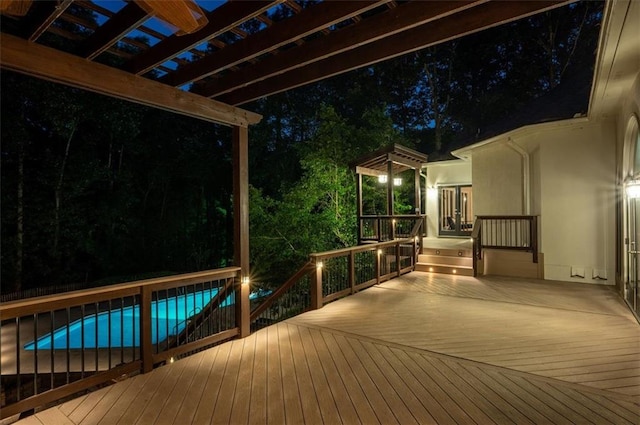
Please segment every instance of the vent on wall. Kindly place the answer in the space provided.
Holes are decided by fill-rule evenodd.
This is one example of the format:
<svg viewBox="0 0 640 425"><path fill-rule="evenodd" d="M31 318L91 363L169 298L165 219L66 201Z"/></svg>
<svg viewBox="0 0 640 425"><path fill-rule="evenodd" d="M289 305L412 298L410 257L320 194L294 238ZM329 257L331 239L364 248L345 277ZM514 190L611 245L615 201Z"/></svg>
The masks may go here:
<svg viewBox="0 0 640 425"><path fill-rule="evenodd" d="M585 276L585 268L581 266L571 266L571 277L575 277L584 278Z"/></svg>

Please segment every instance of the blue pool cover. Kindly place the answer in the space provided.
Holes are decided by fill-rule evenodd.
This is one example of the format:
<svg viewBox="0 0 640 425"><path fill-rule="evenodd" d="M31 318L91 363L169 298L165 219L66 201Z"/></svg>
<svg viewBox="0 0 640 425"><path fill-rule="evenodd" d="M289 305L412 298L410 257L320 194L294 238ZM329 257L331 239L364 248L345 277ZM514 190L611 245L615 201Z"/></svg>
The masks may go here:
<svg viewBox="0 0 640 425"><path fill-rule="evenodd" d="M65 349L98 348L139 347L140 330L139 325L139 305L135 305L85 316L83 320L79 319L54 331L41 337L37 341L37 348L47 350L52 349ZM188 318L200 312L217 294L218 288L200 291L159 300L151 303L152 344L166 340L168 336L177 335L186 327ZM270 291L260 291L250 294L251 300L269 295ZM221 304L221 308L234 303L234 294L232 293ZM36 342L32 341L24 345L25 350L34 350Z"/></svg>

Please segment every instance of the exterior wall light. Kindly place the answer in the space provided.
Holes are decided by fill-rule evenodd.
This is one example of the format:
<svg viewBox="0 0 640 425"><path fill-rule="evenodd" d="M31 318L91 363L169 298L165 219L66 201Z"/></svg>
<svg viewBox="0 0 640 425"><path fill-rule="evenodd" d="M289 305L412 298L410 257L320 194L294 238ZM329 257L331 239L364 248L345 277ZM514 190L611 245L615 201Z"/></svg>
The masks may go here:
<svg viewBox="0 0 640 425"><path fill-rule="evenodd" d="M243 285L248 285L250 282L250 280L248 276L244 276L243 278L242 276L241 283Z"/></svg>
<svg viewBox="0 0 640 425"><path fill-rule="evenodd" d="M631 199L640 198L640 181L638 180L632 180L627 183L625 187L625 191L628 198Z"/></svg>
<svg viewBox="0 0 640 425"><path fill-rule="evenodd" d="M382 175L378 175L378 182L382 184L383 184L387 182L387 175L385 174L380 174Z"/></svg>
<svg viewBox="0 0 640 425"><path fill-rule="evenodd" d="M316 268L318 269L322 269L323 267L323 263L324 262L320 261L316 263Z"/></svg>
<svg viewBox="0 0 640 425"><path fill-rule="evenodd" d="M397 177L393 179L394 186L401 186L402 184L402 178Z"/></svg>

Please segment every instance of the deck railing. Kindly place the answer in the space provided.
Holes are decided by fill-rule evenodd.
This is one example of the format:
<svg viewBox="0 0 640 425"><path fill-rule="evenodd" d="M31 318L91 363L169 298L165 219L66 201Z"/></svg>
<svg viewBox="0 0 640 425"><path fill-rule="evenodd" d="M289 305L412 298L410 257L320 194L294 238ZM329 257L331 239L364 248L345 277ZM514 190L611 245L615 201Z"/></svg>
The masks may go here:
<svg viewBox="0 0 640 425"><path fill-rule="evenodd" d="M482 258L482 249L501 249L525 251L532 253L532 258L534 263L538 263L538 241L537 216L526 215L524 216L478 216L475 221L471 237L473 241L473 251L474 275L477 271L477 260Z"/></svg>
<svg viewBox="0 0 640 425"><path fill-rule="evenodd" d="M156 365L170 360L175 357L210 346L238 335L233 291L239 283L239 267L221 269L139 281L68 293L6 303L0 306L2 356L1 360L2 400L0 415L4 418L20 413L137 371L149 371Z"/></svg>
<svg viewBox="0 0 640 425"><path fill-rule="evenodd" d="M359 217L359 243L390 241L397 238L407 238L412 236L412 231L417 222L422 222L421 229L421 236L426 236L426 215L366 215Z"/></svg>
<svg viewBox="0 0 640 425"><path fill-rule="evenodd" d="M408 238L362 245L336 250L311 254L309 261L302 267L286 282L259 304L254 305L250 317L252 331L275 323L309 310L321 308L324 304L355 293L374 285L414 270L418 255L421 251L423 221L418 219L410 230Z"/></svg>

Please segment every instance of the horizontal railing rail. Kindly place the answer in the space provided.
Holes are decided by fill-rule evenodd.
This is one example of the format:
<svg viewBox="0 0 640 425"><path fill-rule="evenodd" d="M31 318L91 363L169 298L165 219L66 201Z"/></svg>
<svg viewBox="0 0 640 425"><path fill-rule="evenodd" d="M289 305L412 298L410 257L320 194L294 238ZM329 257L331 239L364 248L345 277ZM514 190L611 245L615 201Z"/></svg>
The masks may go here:
<svg viewBox="0 0 640 425"><path fill-rule="evenodd" d="M472 235L477 250L475 250L480 258L483 249L497 249L518 250L532 253L532 258L534 263L538 263L538 239L537 216L529 215L505 215L497 216L477 216Z"/></svg>
<svg viewBox="0 0 640 425"><path fill-rule="evenodd" d="M392 240L397 238L400 239L415 236L412 232L415 226L418 222L422 222L421 228L423 233L419 236L426 236L426 215L363 215L358 218L359 222L359 243L380 242Z"/></svg>
<svg viewBox="0 0 640 425"><path fill-rule="evenodd" d="M220 269L144 280L5 303L0 306L2 329L0 344L4 348L1 360L2 398L1 418L5 418L63 398L130 373L147 371L167 360L229 339L239 334L236 318L232 289L239 283L239 267ZM206 321L200 319L197 332L184 333L194 318L201 317L203 309L209 311ZM226 289L231 293L222 299L216 296ZM215 299L217 314L211 314Z"/></svg>

